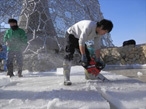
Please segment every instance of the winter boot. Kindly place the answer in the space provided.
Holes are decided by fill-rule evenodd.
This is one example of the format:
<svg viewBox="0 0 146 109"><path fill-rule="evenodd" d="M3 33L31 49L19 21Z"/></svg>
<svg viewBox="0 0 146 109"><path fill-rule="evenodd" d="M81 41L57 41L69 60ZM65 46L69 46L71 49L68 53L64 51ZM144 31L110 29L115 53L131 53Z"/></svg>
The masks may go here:
<svg viewBox="0 0 146 109"><path fill-rule="evenodd" d="M87 80L91 79L89 78L89 74L87 70L85 69L84 68L85 78Z"/></svg>
<svg viewBox="0 0 146 109"><path fill-rule="evenodd" d="M65 59L63 63L63 67L64 81L64 85L71 85L72 83L70 80L70 73L71 65L71 61L66 60Z"/></svg>
<svg viewBox="0 0 146 109"><path fill-rule="evenodd" d="M13 72L7 72L7 76L10 76L10 78L14 76Z"/></svg>
<svg viewBox="0 0 146 109"><path fill-rule="evenodd" d="M19 70L18 73L18 77L23 77L22 72L22 70Z"/></svg>
<svg viewBox="0 0 146 109"><path fill-rule="evenodd" d="M8 76L13 77L14 76L13 71L13 64L11 63L7 65L8 72L7 73Z"/></svg>

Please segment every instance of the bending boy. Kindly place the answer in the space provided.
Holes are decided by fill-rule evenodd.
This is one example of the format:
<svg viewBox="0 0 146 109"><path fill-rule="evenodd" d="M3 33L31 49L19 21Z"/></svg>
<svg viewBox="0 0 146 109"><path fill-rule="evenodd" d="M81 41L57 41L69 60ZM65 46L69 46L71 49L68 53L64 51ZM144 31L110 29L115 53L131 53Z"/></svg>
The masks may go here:
<svg viewBox="0 0 146 109"><path fill-rule="evenodd" d="M68 29L65 36L66 40L65 53L63 65L64 83L64 85L70 85L72 84L70 80L70 76L71 62L73 59L73 55L76 49L81 55L81 60L84 65L87 66L90 61L90 55L85 43L86 41L90 40L94 40L94 45L95 55L96 63L97 63L102 66L104 66L104 64L100 59L101 40L101 38L104 34L108 33L112 30L113 26L113 24L110 20L104 19L99 22L95 22L90 20L83 20L79 22L78 22L72 26Z"/></svg>

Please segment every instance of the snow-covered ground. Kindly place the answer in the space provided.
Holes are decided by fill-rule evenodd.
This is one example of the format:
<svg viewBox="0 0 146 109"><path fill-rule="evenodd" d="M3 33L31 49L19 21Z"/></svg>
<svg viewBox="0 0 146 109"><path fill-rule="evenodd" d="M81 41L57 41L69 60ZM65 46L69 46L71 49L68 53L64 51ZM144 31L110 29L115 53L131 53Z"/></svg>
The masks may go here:
<svg viewBox="0 0 146 109"><path fill-rule="evenodd" d="M110 80L110 82L104 82L104 83L99 80L85 80L84 73L84 69L80 66L76 66L72 67L71 77L71 81L73 82L72 86L65 86L63 85L63 81L62 68L58 68L57 71L47 72L33 72L23 71L24 78L18 78L17 76L12 78L7 77L5 73L0 73L0 109L146 109L146 84L137 80L132 79L121 75L118 75L104 71L100 72Z"/></svg>

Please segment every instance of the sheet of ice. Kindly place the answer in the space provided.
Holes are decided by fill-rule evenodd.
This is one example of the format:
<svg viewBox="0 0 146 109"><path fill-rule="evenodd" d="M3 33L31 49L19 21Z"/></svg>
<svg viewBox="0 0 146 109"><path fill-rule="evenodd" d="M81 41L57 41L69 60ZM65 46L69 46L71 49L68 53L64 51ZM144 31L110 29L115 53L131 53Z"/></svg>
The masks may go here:
<svg viewBox="0 0 146 109"><path fill-rule="evenodd" d="M146 99L146 84L136 80L120 75L118 75L103 71L100 73L107 77L110 81L111 82L104 82L104 83L98 80L85 80L84 71L84 69L80 66L74 66L71 70L71 81L73 82L72 86L64 86L63 83L63 69L58 67L57 71L47 72L35 72L23 71L24 77L22 78L15 77L10 79L7 77L1 74L0 77L0 81L2 81L2 79L6 77L11 82L5 82L8 84L6 85L2 83L4 87L0 87L0 109L8 109L25 108L32 109L30 108L39 109L111 109L109 108L116 109L114 108L121 109L146 109L146 103L145 105Z"/></svg>
<svg viewBox="0 0 146 109"><path fill-rule="evenodd" d="M141 81L136 80L125 77L121 75L114 75L106 72L102 72L105 76L111 80L111 82L105 84L103 83L96 83L98 84L98 88L97 85L95 86L97 90L101 93L103 97L109 101L115 108L122 109L146 109L146 84L141 82ZM93 84L92 85L93 87Z"/></svg>
<svg viewBox="0 0 146 109"><path fill-rule="evenodd" d="M57 75L56 72L52 72L47 74L46 72L29 73L26 71L24 71L24 77L22 78L15 77L10 79L11 83L8 85L0 89L0 109L16 109L16 106L18 109L21 108L26 108L33 109L31 108L38 109L110 109L109 103L95 90L89 89L89 87L85 80L83 75L80 75L80 71L78 75L76 71L76 75L72 75L72 79L73 85L68 87L63 85L63 76Z"/></svg>

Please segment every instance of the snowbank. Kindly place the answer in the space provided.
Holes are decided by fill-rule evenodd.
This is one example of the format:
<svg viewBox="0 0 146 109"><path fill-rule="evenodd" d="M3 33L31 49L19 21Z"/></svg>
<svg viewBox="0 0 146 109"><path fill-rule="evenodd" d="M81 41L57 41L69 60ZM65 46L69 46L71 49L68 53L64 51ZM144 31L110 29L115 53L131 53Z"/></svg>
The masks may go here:
<svg viewBox="0 0 146 109"><path fill-rule="evenodd" d="M0 75L0 87L3 86L4 86L10 83L10 78L9 77L4 75Z"/></svg>

